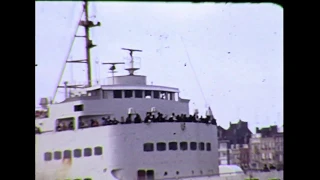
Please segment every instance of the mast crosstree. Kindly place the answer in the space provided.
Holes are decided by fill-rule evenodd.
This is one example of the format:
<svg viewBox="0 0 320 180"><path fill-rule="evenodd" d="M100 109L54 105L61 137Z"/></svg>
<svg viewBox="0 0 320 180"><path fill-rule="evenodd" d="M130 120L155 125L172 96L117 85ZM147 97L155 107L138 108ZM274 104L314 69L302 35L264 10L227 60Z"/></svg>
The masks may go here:
<svg viewBox="0 0 320 180"><path fill-rule="evenodd" d="M67 57L62 71L53 97L53 102L55 98L58 90L60 88L68 89L71 88L77 88L92 87L92 83L91 60L91 56L90 52L91 48L95 47L96 46L92 41L90 38L90 28L96 27L101 25L100 21L95 24L91 21L89 20L88 1L89 0L84 0L82 13L80 19L80 20L77 26L77 30L80 26L84 28L85 32L86 33L82 36L77 35L77 31L76 32L74 36L70 50ZM64 85L60 85L64 72L65 67L67 63L74 63L81 64L79 63L86 64L87 75L86 80L87 81L85 85L81 84L76 84L70 85L69 86L67 82L64 82ZM85 59L75 60L68 60L69 56L73 43L75 40L75 38L85 38ZM82 17L84 13L84 18L82 21Z"/></svg>

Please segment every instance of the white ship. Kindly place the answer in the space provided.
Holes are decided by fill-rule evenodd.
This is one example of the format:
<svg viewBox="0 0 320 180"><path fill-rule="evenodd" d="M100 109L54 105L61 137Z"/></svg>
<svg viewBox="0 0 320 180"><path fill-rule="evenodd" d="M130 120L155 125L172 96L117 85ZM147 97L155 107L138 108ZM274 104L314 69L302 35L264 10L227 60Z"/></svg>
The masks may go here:
<svg viewBox="0 0 320 180"><path fill-rule="evenodd" d="M129 60L126 64L129 75L108 77L108 85L92 85L90 66L90 49L95 46L89 38L89 29L95 26L100 26L100 22L96 24L88 20L88 5L85 1L83 11L85 18L78 24L85 28L86 50L86 60L66 61L70 63L86 63L88 72L86 85L82 86L65 84L65 100L58 103L52 103L46 98L41 99L42 110L37 111L35 124L36 142L36 180L149 180L172 179L200 179L217 176L219 172L217 131L216 122L210 108L207 109L205 117L199 117L197 109L189 116L189 100L180 97L178 88L165 86L147 85L145 76L133 74L140 69L136 65L138 58L133 56L133 52L142 50L127 49L130 53ZM111 65L110 72L115 73L115 65L125 63L106 63Z"/></svg>

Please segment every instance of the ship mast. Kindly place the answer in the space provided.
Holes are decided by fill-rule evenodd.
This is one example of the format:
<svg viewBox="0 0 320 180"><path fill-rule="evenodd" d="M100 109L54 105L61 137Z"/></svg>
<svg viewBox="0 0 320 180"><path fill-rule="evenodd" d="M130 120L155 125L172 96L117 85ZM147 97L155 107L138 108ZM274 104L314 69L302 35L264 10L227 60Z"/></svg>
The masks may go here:
<svg viewBox="0 0 320 180"><path fill-rule="evenodd" d="M84 0L84 6L85 20L82 26L85 28L85 33L86 45L85 50L86 48L86 52L87 76L87 86L90 87L92 86L91 66L90 52L90 48L94 47L93 46L92 41L90 39L90 27L91 29L90 22L93 26L93 22L89 21L88 6L88 0Z"/></svg>
<svg viewBox="0 0 320 180"><path fill-rule="evenodd" d="M90 38L90 28L98 26L102 25L100 24L102 23L98 22L95 24L91 21L89 19L88 4L88 0L84 0L83 8L79 23L78 24L76 28L76 31L73 39L65 62L58 81L58 84L55 91L53 98L53 102L54 102L57 92L59 88L63 88L66 90L70 88L80 88L91 87L92 85L91 61L91 57L90 52L91 48L97 46L93 44L91 39ZM64 85L60 85L65 69L67 63L82 63L86 64L87 76L86 81L87 81L85 85L81 84L68 85L68 82L64 82ZM70 55L71 50L74 42L76 38L85 38L85 55L86 53L85 59L77 60L68 60ZM84 27L85 33L85 34L81 36L77 35L77 31L80 26ZM84 13L84 20L82 20L82 17Z"/></svg>

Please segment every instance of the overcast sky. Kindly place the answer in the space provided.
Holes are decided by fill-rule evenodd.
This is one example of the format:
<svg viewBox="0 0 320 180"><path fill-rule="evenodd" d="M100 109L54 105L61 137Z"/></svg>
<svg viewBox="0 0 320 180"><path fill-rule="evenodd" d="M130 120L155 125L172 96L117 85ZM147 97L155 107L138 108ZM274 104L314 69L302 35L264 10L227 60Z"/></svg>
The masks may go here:
<svg viewBox="0 0 320 180"><path fill-rule="evenodd" d="M156 85L171 86L180 88L182 98L191 98L190 110L197 108L204 114L206 105L210 105L219 124L227 128L230 122L237 122L239 118L248 122L252 131L256 125L260 127L275 124L283 126L283 9L279 6L272 4L226 4L204 3L199 4L183 3L172 3L101 2L90 4L89 12L92 20L101 22L102 26L92 29L91 38L97 46L92 51L93 78L102 82L109 76L108 67L99 65L103 62L120 62L128 54L121 50L122 47L140 49L144 52L135 55L141 57L141 69L138 74L148 76L147 81ZM36 64L36 105L41 97L52 97L76 27L81 11L81 2L36 2ZM85 81L85 65L67 65L63 80L82 82ZM70 55L72 59L84 59L84 44L82 39L78 38L75 42ZM117 67L120 75L126 74L121 65ZM78 31L78 35L82 35L83 31ZM59 95L63 95L61 89Z"/></svg>

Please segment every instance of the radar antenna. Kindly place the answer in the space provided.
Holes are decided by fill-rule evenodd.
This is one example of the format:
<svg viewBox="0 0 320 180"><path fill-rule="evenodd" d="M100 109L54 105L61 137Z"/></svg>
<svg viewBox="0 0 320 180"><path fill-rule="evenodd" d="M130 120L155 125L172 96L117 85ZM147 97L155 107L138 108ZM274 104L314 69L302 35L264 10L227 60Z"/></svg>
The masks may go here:
<svg viewBox="0 0 320 180"><path fill-rule="evenodd" d="M126 64L122 62L111 62L109 63L102 63L102 65L111 65L111 67L109 69L112 74L112 82L114 85L114 74L116 73L115 69L116 71L116 65L119 64Z"/></svg>
<svg viewBox="0 0 320 180"><path fill-rule="evenodd" d="M126 48L122 48L122 50L126 50L129 51L130 59L129 64L130 62L130 67L125 69L126 70L129 72L129 75L134 75L134 71L139 70L139 68L135 67L134 66L134 61L133 52L142 52L142 50L132 49Z"/></svg>

